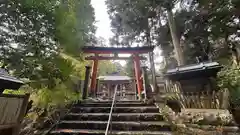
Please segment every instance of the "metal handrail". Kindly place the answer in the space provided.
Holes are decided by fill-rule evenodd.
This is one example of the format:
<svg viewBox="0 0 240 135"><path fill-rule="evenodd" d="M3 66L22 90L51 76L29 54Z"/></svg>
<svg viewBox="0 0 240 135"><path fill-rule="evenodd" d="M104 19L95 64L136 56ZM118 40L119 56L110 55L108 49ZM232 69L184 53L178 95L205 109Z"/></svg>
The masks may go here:
<svg viewBox="0 0 240 135"><path fill-rule="evenodd" d="M114 91L115 91L114 94L111 106L111 111L110 109L109 117L106 129L105 134L106 135L108 135L110 125L111 125L111 129L110 132L111 130L110 134L112 131L112 115L115 104L116 97L118 88L118 85L116 85Z"/></svg>

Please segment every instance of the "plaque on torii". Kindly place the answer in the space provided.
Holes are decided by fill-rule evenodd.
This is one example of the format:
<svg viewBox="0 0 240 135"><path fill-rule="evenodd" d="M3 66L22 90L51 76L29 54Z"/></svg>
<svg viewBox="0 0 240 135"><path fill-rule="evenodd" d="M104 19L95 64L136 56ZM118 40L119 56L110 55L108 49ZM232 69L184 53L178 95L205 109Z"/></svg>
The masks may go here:
<svg viewBox="0 0 240 135"><path fill-rule="evenodd" d="M144 57L138 56L141 54L145 54L151 52L153 52L154 46L133 47L120 47L122 48L116 47L100 47L90 46L86 46L82 48L83 52L87 54L94 54L94 56L91 56L85 57L85 60L91 60L93 61L92 68L91 76L90 89L90 93L95 93L96 89L97 78L97 74L98 64L99 60L128 60L132 59L134 63L135 78L136 78L138 94L140 98L141 93L143 89L143 84L141 78L141 69L140 60L146 60L146 58ZM119 57L118 54L130 54L133 56L131 57ZM100 54L111 54L114 56L100 56Z"/></svg>

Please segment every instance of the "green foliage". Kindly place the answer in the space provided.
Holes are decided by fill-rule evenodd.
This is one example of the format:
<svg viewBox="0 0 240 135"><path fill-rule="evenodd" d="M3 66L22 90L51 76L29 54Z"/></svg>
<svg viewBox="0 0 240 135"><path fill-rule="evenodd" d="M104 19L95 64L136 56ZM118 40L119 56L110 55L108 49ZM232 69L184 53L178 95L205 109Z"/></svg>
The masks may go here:
<svg viewBox="0 0 240 135"><path fill-rule="evenodd" d="M59 54L65 59L71 62L73 67L72 75L75 76L76 76L80 79L83 80L85 76L85 66L89 65L89 63L91 62L80 59L78 59L69 55L68 55L64 53Z"/></svg>
<svg viewBox="0 0 240 135"><path fill-rule="evenodd" d="M128 60L125 66L125 72L126 72L128 76L133 77L134 77L134 64L133 60Z"/></svg>
<svg viewBox="0 0 240 135"><path fill-rule="evenodd" d="M186 64L197 63L196 57L199 57L201 61L216 60L228 65L231 52L230 46L238 46L239 42L239 33L240 27L238 26L239 18L237 11L238 7L240 7L240 3L236 1L232 2L227 0L203 0L199 1L193 0L194 1L184 0L155 0L149 1L127 0L117 1L119 0L107 0L108 10L112 23L111 23L115 36L111 41L115 44L126 46L132 46L133 44L148 45L147 39L150 30L151 39L150 37L152 45L159 45L163 51L163 55L166 59L168 68L176 67L176 62L174 48L169 27L166 9L170 9L174 8L173 16L176 23L177 31L177 35L180 41L182 50L184 51L184 56Z"/></svg>
<svg viewBox="0 0 240 135"><path fill-rule="evenodd" d="M3 94L8 94L19 95L23 95L27 92L26 91L22 90L4 90Z"/></svg>
<svg viewBox="0 0 240 135"><path fill-rule="evenodd" d="M114 72L117 72L122 75L125 73L123 73L124 71L122 70L123 68L119 63L110 61L101 61L99 64L98 72L98 76L102 76L110 74Z"/></svg>
<svg viewBox="0 0 240 135"><path fill-rule="evenodd" d="M177 3L183 1L177 0L165 0L161 1L155 0L150 1L126 0L119 1L115 0L107 0L108 9L110 17L112 21L111 24L115 35L110 41L114 44L125 46L132 46L133 44L149 46L161 46L164 50L163 52L167 59L171 54L173 57L173 46L169 46L173 43L171 35L169 28L168 21L166 13L166 9L171 12L171 10ZM178 35L180 41L180 34L174 31L174 35ZM178 44L179 49L175 48L176 50L182 49ZM181 24L180 22L176 24ZM177 51L180 52L182 51Z"/></svg>
<svg viewBox="0 0 240 135"><path fill-rule="evenodd" d="M240 84L240 70L236 68L224 68L219 74L219 76L218 76L220 80L219 81L219 86L223 88L227 88L231 90L232 90L232 88L238 87Z"/></svg>
<svg viewBox="0 0 240 135"><path fill-rule="evenodd" d="M36 106L44 108L48 108L54 106L63 106L74 101L80 100L81 98L81 93L74 91L74 86L79 84L77 84L79 80L83 80L85 76L85 65L87 65L86 61L77 60L77 59L71 56L61 52L60 56L69 64L61 64L62 61L57 62L56 60L54 64L59 64L58 67L63 70L60 71L65 71L66 75L67 78L65 78L61 80L58 79L56 84L53 88L45 87L48 85L42 85L43 87L39 88L41 89L35 90L32 94L32 98L35 102ZM71 66L71 70L69 70L69 66Z"/></svg>
<svg viewBox="0 0 240 135"><path fill-rule="evenodd" d="M73 89L73 84L84 78L86 61L82 61L81 51L81 47L88 44L92 44L95 40L94 34L95 32L95 21L94 12L89 0L69 0L65 1L53 0L5 0L0 2L0 61L1 65L11 72L15 76L29 81L27 88L21 88L24 90L15 91L7 90L3 93L20 94L27 92L31 94L31 98L36 106L46 108L53 106L63 105L72 101L79 100L80 98L80 93L76 93Z"/></svg>
<svg viewBox="0 0 240 135"><path fill-rule="evenodd" d="M70 54L74 56L79 56L81 47L87 44L91 44L94 42L94 38L95 26L93 25L95 21L93 9L91 5L89 0L80 0L82 1L76 0L70 0L67 2L65 2L61 4L57 7L55 12L56 22L56 30L55 32L57 41L58 41L65 52Z"/></svg>
<svg viewBox="0 0 240 135"><path fill-rule="evenodd" d="M74 101L76 101L80 99L81 98L80 95L72 90L71 90L63 83L59 83L56 87L50 90L47 88L43 88L38 90L36 93L32 94L31 98L35 101L34 103L37 107L42 108L46 108L59 106L63 106Z"/></svg>
<svg viewBox="0 0 240 135"><path fill-rule="evenodd" d="M57 79L66 80L71 73L73 69L72 63L60 56L60 52L63 52L73 56L79 56L81 46L92 43L90 39L94 39L93 35L95 31L94 24L94 13L89 1L84 0L80 1L76 0L63 1L53 0L40 0L36 1L32 0L9 0L1 3L0 18L0 22L1 32L0 37L1 49L0 54L1 58L0 61L5 68L12 71L15 76L22 78L26 78L30 80L48 80L50 87L54 87ZM42 83L37 86L42 86Z"/></svg>
<svg viewBox="0 0 240 135"><path fill-rule="evenodd" d="M110 41L111 41L113 45L131 46L133 42L141 43L140 42L146 37L139 35L144 32L145 32L148 27L148 9L147 5L149 5L149 1L144 1L130 0L132 1L124 0L121 1L117 0L107 0L106 2L108 9L109 14L112 21L111 22L112 27L115 35ZM120 37L123 39L121 43L120 41Z"/></svg>
<svg viewBox="0 0 240 135"><path fill-rule="evenodd" d="M223 89L227 88L230 92L230 99L231 103L235 104L239 104L240 102L240 69L238 68L227 67L225 68L220 72L219 71L218 78L218 84L221 89Z"/></svg>

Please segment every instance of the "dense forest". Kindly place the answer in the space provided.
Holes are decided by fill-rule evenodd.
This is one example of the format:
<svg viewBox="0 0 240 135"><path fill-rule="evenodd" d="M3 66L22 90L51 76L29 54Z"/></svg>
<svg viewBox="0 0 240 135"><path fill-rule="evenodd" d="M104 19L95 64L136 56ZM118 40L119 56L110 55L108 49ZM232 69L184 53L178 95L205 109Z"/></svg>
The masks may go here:
<svg viewBox="0 0 240 135"><path fill-rule="evenodd" d="M112 30L115 35L111 40L112 43L123 46L141 45L154 46L159 46L162 50L166 64L166 68L171 68L180 65L196 63L200 61L215 60L219 61L223 64L230 64L232 59L238 66L239 62L239 34L240 30L239 19L240 14L239 13L240 1L234 0L229 1L227 0L153 0L149 1L145 0L140 1L138 0L107 0L106 2L111 20Z"/></svg>
<svg viewBox="0 0 240 135"><path fill-rule="evenodd" d="M18 91L5 90L5 93L14 93L16 94L31 93L31 100L33 100L33 105L32 109L38 112L42 110L49 110L54 107L63 106L68 103L77 100L81 99L81 94L79 91L79 81L84 79L85 70L85 66L91 64L87 61L84 60L84 55L80 49L85 45L94 45L102 40L95 36L96 27L95 26L95 14L90 0L68 0L64 1L54 0L5 0L0 2L0 54L1 56L0 61L1 67L6 69L9 73L25 81L25 85ZM116 70L116 65L109 61L105 61L99 65L100 71L99 76Z"/></svg>

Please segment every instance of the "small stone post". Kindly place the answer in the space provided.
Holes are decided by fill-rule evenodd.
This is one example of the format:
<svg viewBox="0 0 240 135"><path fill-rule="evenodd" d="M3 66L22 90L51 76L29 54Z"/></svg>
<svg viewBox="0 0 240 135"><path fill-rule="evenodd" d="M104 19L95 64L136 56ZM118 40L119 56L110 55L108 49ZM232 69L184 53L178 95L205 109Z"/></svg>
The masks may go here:
<svg viewBox="0 0 240 135"><path fill-rule="evenodd" d="M146 68L148 67L142 67L143 81L143 85L145 96L144 95L145 100L146 100L150 98L149 96L151 96L148 94L151 94L147 91L149 91L147 86L149 85L148 81L147 72Z"/></svg>
<svg viewBox="0 0 240 135"><path fill-rule="evenodd" d="M84 67L86 68L85 71L85 77L83 91L82 95L82 99L85 100L87 98L88 88L89 81L90 71L91 67L89 66Z"/></svg>
<svg viewBox="0 0 240 135"><path fill-rule="evenodd" d="M138 99L138 94L136 82L135 80L132 80L132 85L135 92L135 99L138 100L139 98Z"/></svg>

